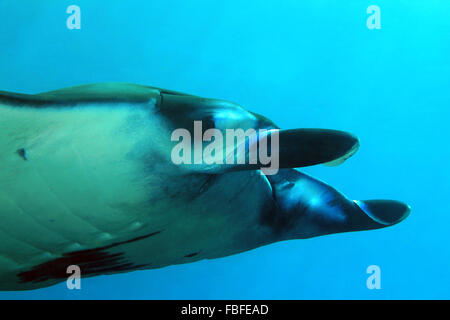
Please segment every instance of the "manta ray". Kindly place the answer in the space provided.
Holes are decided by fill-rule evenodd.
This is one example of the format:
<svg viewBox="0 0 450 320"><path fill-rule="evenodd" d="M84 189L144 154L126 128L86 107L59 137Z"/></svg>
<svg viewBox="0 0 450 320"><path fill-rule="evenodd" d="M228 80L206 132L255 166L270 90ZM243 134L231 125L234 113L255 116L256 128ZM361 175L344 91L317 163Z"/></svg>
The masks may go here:
<svg viewBox="0 0 450 320"><path fill-rule="evenodd" d="M383 228L400 222L410 213L408 204L393 200L351 200L327 184L301 172L298 168L319 164L338 165L355 153L359 146L359 140L351 134L342 131L322 129L281 129L273 122L232 102L196 96L149 86L118 83L106 83L77 86L38 94L24 94L0 91L0 290L30 290L49 286L67 280L69 266L79 266L82 277L112 274L154 268L228 256L283 240L308 238L335 233ZM194 121L202 121L204 127L225 130L230 128L278 130L279 134L279 171L275 174L266 174L262 165L250 164L177 165L170 160L174 144L170 134L177 128L192 130Z"/></svg>

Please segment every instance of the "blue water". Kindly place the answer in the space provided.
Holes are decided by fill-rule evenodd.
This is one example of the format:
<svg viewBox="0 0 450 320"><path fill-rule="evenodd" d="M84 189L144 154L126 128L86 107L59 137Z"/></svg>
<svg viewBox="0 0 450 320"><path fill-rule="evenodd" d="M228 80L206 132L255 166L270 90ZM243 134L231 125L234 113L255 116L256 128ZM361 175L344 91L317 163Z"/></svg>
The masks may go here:
<svg viewBox="0 0 450 320"><path fill-rule="evenodd" d="M412 205L411 215L399 225L380 230L339 234L311 239L282 242L230 257L153 270L82 279L82 289L69 291L64 283L45 289L27 292L0 293L0 298L33 298L94 299L98 298L173 299L336 299L450 298L450 229L450 144L450 0L307 1L286 0L220 1L175 0L155 1L98 1L86 0L62 1L0 0L0 90L34 93L85 83L115 81L146 84L205 96L231 100L270 118L283 128L320 127L345 130L357 134L362 145L355 156L339 167L319 166L303 170L327 182L353 199L388 198L402 200ZM81 9L81 30L68 30L66 7L76 3ZM381 8L381 30L368 30L366 8L374 3ZM366 267L377 264L381 270L381 289L368 290Z"/></svg>

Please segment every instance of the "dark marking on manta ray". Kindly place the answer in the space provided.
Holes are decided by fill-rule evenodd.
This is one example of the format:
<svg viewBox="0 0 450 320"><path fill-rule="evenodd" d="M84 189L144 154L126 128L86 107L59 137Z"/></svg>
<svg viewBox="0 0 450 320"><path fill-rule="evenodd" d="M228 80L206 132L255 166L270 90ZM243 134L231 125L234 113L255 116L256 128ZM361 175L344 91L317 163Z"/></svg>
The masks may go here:
<svg viewBox="0 0 450 320"><path fill-rule="evenodd" d="M208 175L205 181L201 186L199 190L200 195L202 193L203 193L209 189L217 179L217 175Z"/></svg>
<svg viewBox="0 0 450 320"><path fill-rule="evenodd" d="M47 95L31 95L1 92L0 95L0 101L18 107L23 107L43 109L51 107L60 106L67 108L75 107L84 103L95 103L100 105L114 102L121 103L145 103L149 101L142 98L130 96L128 97L97 97L79 98L76 100L65 98L62 96L57 96L47 93Z"/></svg>
<svg viewBox="0 0 450 320"><path fill-rule="evenodd" d="M199 252L193 252L195 253L191 253L184 256L184 257L189 258L193 257L197 255L198 255Z"/></svg>
<svg viewBox="0 0 450 320"><path fill-rule="evenodd" d="M23 148L21 148L17 150L16 153L26 161L28 160L27 153L25 149Z"/></svg>
<svg viewBox="0 0 450 320"><path fill-rule="evenodd" d="M271 183L272 191L272 197L274 201L269 202L264 205L263 210L260 212L259 223L264 226L269 227L276 236L282 234L284 230L288 229L293 226L298 218L294 213L296 209L300 212L299 216L303 215L305 208L298 206L289 210L285 212L279 207L277 199L277 193L273 183L270 179L269 182ZM292 188L292 185L290 183L285 187Z"/></svg>
<svg viewBox="0 0 450 320"><path fill-rule="evenodd" d="M152 233L121 242L114 243L110 245L98 248L77 251L64 254L62 257L43 263L34 267L30 270L19 273L17 275L22 283L32 282L37 283L53 279L63 279L67 278L67 267L71 265L78 265L83 275L90 275L108 272L116 272L132 270L148 267L149 264L136 265L127 261L124 257L124 253L108 253L108 249L154 236L162 232L160 230Z"/></svg>
<svg viewBox="0 0 450 320"><path fill-rule="evenodd" d="M160 90L160 104L156 107L157 112L164 116L175 128L184 128L191 132L194 130L194 121L202 120L202 129L206 131L208 129L216 128L216 124L214 118L214 107L208 104L210 100L203 98L190 95L184 95L161 92Z"/></svg>

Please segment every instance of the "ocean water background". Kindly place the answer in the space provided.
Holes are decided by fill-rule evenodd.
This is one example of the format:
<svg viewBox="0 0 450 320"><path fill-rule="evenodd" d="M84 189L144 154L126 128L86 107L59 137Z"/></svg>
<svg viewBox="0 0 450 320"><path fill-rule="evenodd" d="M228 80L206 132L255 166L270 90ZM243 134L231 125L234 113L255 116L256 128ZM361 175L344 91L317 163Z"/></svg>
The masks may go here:
<svg viewBox="0 0 450 320"><path fill-rule="evenodd" d="M103 299L384 299L450 299L450 171L449 167L450 153L450 1L442 0L313 1L275 0L222 1L178 0L156 1L98 1L86 0L62 1L0 0L0 90L34 93L85 83L115 81L146 84L200 95L234 101L273 120L282 128L315 127L339 129L354 133L361 139L361 147L355 156L339 167L312 166L304 171L330 184L353 199L388 198L403 200L412 206L411 216L397 226L375 231L349 233L278 243L234 256L153 270L82 279L82 290L67 290L65 283L44 289L26 292L0 292L0 299L18 298ZM68 30L66 8L73 3L81 7L81 30ZM366 25L367 7L374 4L381 8L381 30L369 30ZM381 270L381 290L369 290L366 285L368 265L378 265Z"/></svg>

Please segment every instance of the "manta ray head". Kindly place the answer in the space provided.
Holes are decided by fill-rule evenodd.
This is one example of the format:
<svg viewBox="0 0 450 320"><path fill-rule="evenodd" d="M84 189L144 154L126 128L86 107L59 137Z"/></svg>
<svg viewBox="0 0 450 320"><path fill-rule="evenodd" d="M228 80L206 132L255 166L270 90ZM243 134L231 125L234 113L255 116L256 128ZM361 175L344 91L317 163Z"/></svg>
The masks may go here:
<svg viewBox="0 0 450 320"><path fill-rule="evenodd" d="M359 139L349 133L336 130L303 128L297 129L281 130L268 118L247 110L232 102L162 92L160 112L171 121L175 128L186 128L195 137L195 121L202 121L203 131L214 128L224 132L229 129L261 129L276 130L279 138L278 150L278 169L275 174L267 174L267 181L271 184L274 208L265 211L262 215L262 222L272 228L280 239L306 238L335 233L383 228L398 223L407 217L411 207L399 201L389 200L378 200L356 201L349 199L330 186L295 169L316 164L337 165L351 157L359 148ZM259 162L255 166L250 163L234 164L230 166L222 165L208 168L200 167L199 172L220 173L231 171L265 169ZM258 148L262 142L258 140Z"/></svg>

